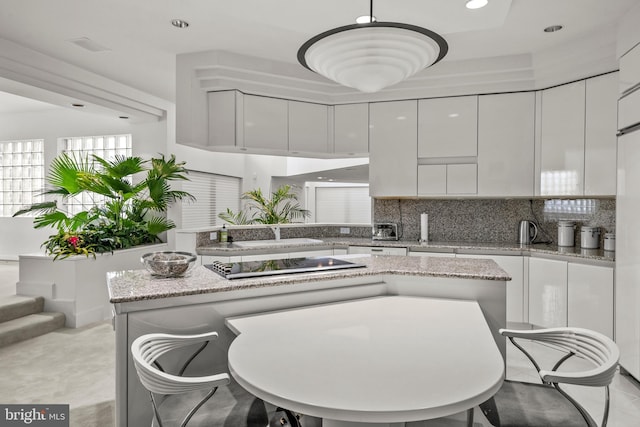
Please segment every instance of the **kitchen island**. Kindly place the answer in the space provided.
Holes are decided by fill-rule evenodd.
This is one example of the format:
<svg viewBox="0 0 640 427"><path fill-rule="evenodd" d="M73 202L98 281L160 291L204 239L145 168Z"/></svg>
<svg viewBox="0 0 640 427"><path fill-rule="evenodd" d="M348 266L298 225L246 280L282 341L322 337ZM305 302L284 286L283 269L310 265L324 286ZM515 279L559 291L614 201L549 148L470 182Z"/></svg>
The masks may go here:
<svg viewBox="0 0 640 427"><path fill-rule="evenodd" d="M110 297L115 313L116 345L116 402L118 427L147 425L152 416L147 394L138 381L130 356L130 346L134 339L143 334L155 332L186 334L216 330L221 335L214 345L206 349L192 365L192 374L217 371L227 371L227 350L235 335L225 327L225 318L341 301L388 295L400 295L477 301L503 357L505 356L505 341L497 332L499 328L506 326L506 282L511 279L493 260L394 256L369 256L348 259L366 265L362 268L232 280L228 280L202 266L197 266L187 277L174 279L158 279L143 270L130 270L109 273L107 278ZM282 357L287 357L285 348Z"/></svg>

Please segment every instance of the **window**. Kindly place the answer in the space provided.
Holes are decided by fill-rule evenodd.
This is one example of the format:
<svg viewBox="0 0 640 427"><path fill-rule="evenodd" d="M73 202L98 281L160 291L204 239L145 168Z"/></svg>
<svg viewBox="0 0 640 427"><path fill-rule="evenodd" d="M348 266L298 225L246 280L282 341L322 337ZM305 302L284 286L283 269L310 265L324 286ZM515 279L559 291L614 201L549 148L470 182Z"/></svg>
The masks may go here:
<svg viewBox="0 0 640 427"><path fill-rule="evenodd" d="M241 180L238 178L221 175L193 171L189 171L188 177L190 181L185 181L182 185L183 191L187 191L196 198L196 202L182 202L182 228L189 228L204 227L214 225L221 225L225 222L218 218L218 213L225 212L228 207L236 213L240 207L240 194Z"/></svg>
<svg viewBox="0 0 640 427"><path fill-rule="evenodd" d="M315 192L316 202L316 222L321 223L352 223L369 224L371 221L371 200L368 186L346 186L336 187L328 186L326 187L317 187Z"/></svg>
<svg viewBox="0 0 640 427"><path fill-rule="evenodd" d="M130 134L123 135L91 136L62 138L62 151L77 158L83 158L87 157L90 159L93 154L106 160L113 160L116 155L128 156L132 156L132 139ZM104 203L104 197L100 196L91 195L83 193L77 196L68 198L65 202L68 214L73 215Z"/></svg>
<svg viewBox="0 0 640 427"><path fill-rule="evenodd" d="M20 209L35 203L39 203L44 201L44 159L43 151L44 141L40 139L36 140L6 141L0 141L0 216L11 216Z"/></svg>

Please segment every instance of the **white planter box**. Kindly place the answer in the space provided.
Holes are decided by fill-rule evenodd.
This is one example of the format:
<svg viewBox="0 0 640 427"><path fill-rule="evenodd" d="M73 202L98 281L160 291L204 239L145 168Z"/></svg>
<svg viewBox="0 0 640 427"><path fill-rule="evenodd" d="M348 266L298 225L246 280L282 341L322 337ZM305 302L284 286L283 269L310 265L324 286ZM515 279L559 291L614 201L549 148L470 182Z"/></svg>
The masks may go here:
<svg viewBox="0 0 640 427"><path fill-rule="evenodd" d="M76 328L99 321L111 318L112 314L106 283L106 273L110 271L130 270L143 268L140 259L143 254L155 251L169 250L166 243L136 247L98 255L96 257L74 256L61 260L53 261L53 257L42 254L33 254L19 255L19 280L16 286L16 295L31 296L42 296L45 300L44 311L64 312L66 318L66 327Z"/></svg>

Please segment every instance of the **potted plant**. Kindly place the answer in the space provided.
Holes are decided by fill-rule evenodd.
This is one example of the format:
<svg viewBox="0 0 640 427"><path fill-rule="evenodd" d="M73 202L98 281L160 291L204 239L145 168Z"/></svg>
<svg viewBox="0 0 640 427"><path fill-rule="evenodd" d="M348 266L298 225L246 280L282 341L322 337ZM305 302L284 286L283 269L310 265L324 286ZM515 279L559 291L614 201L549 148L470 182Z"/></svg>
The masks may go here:
<svg viewBox="0 0 640 427"><path fill-rule="evenodd" d="M45 194L61 196L63 200L87 192L96 203L94 207L73 215L60 208L57 201L49 201L31 206L20 211L16 215L32 212L38 213L33 222L36 228L51 226L58 231L43 243L47 254L25 254L19 256L19 281L16 285L17 295L42 296L45 301L45 310L63 312L66 317L66 326L74 328L111 318L111 306L107 290L106 277L109 272L141 269L140 259L144 253L168 249L167 244L160 242L159 234L176 226L162 215L172 203L181 200L195 200L188 192L171 190L171 181L187 179L184 163L178 163L173 155L168 160L163 156L145 161L138 157L119 156L110 162L97 156L80 158L64 154L53 160L47 179L49 186Z"/></svg>
<svg viewBox="0 0 640 427"><path fill-rule="evenodd" d="M52 226L59 231L42 244L47 253L54 255L54 259L65 258L74 255L92 255L158 242L160 234L175 227L174 223L163 216L157 215L165 212L171 203L180 200L196 200L190 193L170 189L169 182L175 180L187 180L184 163L177 163L174 155L167 160L163 156L146 161L138 157L116 156L114 160L108 161L97 156L79 158L64 154L53 160L47 180L50 187L44 194L61 196L63 200L84 193L89 193L94 200L103 199L104 203L95 206L88 210L72 215L59 208L57 200L40 203L18 211L14 216L32 212L40 213L34 220L34 228ZM146 172L145 178L136 182L133 177Z"/></svg>
<svg viewBox="0 0 640 427"><path fill-rule="evenodd" d="M236 225L247 224L277 224L290 223L295 219L308 217L311 213L307 210L302 208L297 201L297 197L290 185L283 185L273 192L270 199L264 196L261 189L259 188L243 193L241 199L249 201L244 208L236 213L227 208L226 212L220 213L219 217L228 223Z"/></svg>

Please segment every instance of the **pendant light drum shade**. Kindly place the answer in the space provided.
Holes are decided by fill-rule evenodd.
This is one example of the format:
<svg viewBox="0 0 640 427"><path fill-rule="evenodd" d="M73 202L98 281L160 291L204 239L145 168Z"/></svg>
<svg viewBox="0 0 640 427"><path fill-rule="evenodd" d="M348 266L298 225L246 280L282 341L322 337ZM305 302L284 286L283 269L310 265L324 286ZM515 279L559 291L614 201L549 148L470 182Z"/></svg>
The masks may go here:
<svg viewBox="0 0 640 427"><path fill-rule="evenodd" d="M404 80L439 61L446 55L448 48L446 41L439 35L422 27L392 22L371 22L373 23L349 25L330 30L314 37L301 46L298 52L298 60L303 66L340 84L367 93L373 93Z"/></svg>

